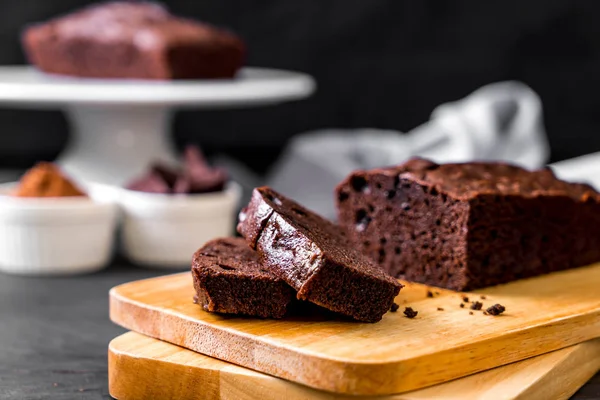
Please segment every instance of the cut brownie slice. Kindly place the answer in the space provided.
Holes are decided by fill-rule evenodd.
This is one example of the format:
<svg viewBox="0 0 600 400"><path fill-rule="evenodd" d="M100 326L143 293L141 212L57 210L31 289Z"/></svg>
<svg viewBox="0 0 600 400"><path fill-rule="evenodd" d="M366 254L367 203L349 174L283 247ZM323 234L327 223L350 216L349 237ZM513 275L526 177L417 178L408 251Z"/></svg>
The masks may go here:
<svg viewBox="0 0 600 400"><path fill-rule="evenodd" d="M396 277L457 290L470 290L600 261L600 196L590 185L569 183L557 179L551 170L528 171L515 166L499 163L475 163L439 165L423 159L414 159L398 166L353 173L337 187L338 220L356 246Z"/></svg>
<svg viewBox="0 0 600 400"><path fill-rule="evenodd" d="M340 228L266 186L254 190L250 204L241 212L238 230L246 239L252 248L258 250L264 264L296 290L298 299L309 301L333 311L352 317L360 321L373 322L379 321L390 308L402 285L395 280L369 259L353 249Z"/></svg>
<svg viewBox="0 0 600 400"><path fill-rule="evenodd" d="M244 239L240 238L223 238L211 241L206 244L195 253L192 263L192 271L194 286L196 293L195 301L207 311L221 313L239 314L263 317L280 318L284 316L287 308L294 297L294 292L291 287L264 268L255 252L249 248Z"/></svg>

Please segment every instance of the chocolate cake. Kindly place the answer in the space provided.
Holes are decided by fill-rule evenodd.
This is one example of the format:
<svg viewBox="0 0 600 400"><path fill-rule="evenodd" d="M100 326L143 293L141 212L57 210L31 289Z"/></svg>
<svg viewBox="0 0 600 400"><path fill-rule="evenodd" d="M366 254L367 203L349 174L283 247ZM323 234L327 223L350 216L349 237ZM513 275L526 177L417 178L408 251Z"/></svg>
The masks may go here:
<svg viewBox="0 0 600 400"><path fill-rule="evenodd" d="M414 159L398 166L353 173L338 186L336 192L340 226L344 227L350 240L391 274L399 278L457 290L469 290L489 286L600 261L600 195L589 185L564 182L556 178L550 169L531 171L501 163L476 163L439 165L423 159Z"/></svg>
<svg viewBox="0 0 600 400"><path fill-rule="evenodd" d="M206 311L220 313L239 314L269 318L282 318L294 296L294 292L290 286L263 267L256 253L248 247L244 239L240 238L223 238L211 241L206 244L195 253L192 262L192 271L194 286L196 292L195 301Z"/></svg>
<svg viewBox="0 0 600 400"><path fill-rule="evenodd" d="M297 298L309 301L332 311L340 313L360 321L371 322L379 321L392 305L393 300L401 288L400 284L369 259L353 249L340 228L266 186L254 190L250 203L241 213L237 231L244 236L251 247L260 253L263 264L297 291Z"/></svg>
<svg viewBox="0 0 600 400"><path fill-rule="evenodd" d="M159 80L178 79L232 78L243 63L245 50L242 41L230 32L215 27L172 15L161 5L148 2L111 2L85 8L72 14L26 28L22 40L25 51L31 63L47 73L99 78L130 78Z"/></svg>

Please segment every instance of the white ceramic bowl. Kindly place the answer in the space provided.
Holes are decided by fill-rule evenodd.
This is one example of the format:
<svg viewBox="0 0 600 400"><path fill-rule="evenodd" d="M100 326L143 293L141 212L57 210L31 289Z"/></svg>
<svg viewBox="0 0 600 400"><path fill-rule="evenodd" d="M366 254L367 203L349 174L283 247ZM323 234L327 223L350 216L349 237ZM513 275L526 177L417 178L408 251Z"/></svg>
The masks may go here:
<svg viewBox="0 0 600 400"><path fill-rule="evenodd" d="M136 264L161 268L189 268L194 251L213 238L232 235L237 209L241 194L241 189L238 184L231 181L223 192L191 195L171 195L155 194L126 190L122 190L118 200L123 212L123 222L121 238L121 247L127 257Z"/></svg>
<svg viewBox="0 0 600 400"><path fill-rule="evenodd" d="M6 195L14 184L0 185L0 271L17 274L32 275L76 274L96 271L107 265L112 254L112 247L117 218L118 209L115 203L105 202L98 202L86 197L44 198L19 198Z"/></svg>

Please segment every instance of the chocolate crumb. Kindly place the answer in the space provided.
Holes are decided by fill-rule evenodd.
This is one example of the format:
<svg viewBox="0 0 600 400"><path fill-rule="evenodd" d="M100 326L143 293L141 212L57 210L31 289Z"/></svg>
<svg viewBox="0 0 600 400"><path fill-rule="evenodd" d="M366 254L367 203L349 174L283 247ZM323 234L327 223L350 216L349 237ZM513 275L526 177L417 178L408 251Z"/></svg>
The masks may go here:
<svg viewBox="0 0 600 400"><path fill-rule="evenodd" d="M462 302L460 305L460 308L464 308L465 306L464 302L463 304Z"/></svg>
<svg viewBox="0 0 600 400"><path fill-rule="evenodd" d="M404 301L403 299L403 304L405 304L409 302L405 299Z"/></svg>
<svg viewBox="0 0 600 400"><path fill-rule="evenodd" d="M484 316L485 315L488 315L487 311L483 311Z"/></svg>
<svg viewBox="0 0 600 400"><path fill-rule="evenodd" d="M391 306L390 311L393 312L397 312L397 310L398 310L400 306L396 303L394 302Z"/></svg>
<svg viewBox="0 0 600 400"><path fill-rule="evenodd" d="M481 310L483 306L482 302L476 301L472 303L470 307L473 310Z"/></svg>
<svg viewBox="0 0 600 400"><path fill-rule="evenodd" d="M485 295L481 295L480 298L484 300L486 299L486 296Z"/></svg>
<svg viewBox="0 0 600 400"><path fill-rule="evenodd" d="M432 291L428 290L427 293L427 297L430 298L434 297L434 295Z"/></svg>
<svg viewBox="0 0 600 400"><path fill-rule="evenodd" d="M434 291L435 296L436 295L439 295L441 293L438 291Z"/></svg>
<svg viewBox="0 0 600 400"><path fill-rule="evenodd" d="M473 315L474 313L471 311L469 311L469 315Z"/></svg>
<svg viewBox="0 0 600 400"><path fill-rule="evenodd" d="M438 306L437 311L444 311L444 308L440 307L439 308Z"/></svg>
<svg viewBox="0 0 600 400"><path fill-rule="evenodd" d="M505 310L505 307L500 304L494 304L494 305L486 309L487 314L495 316L502 314Z"/></svg>
<svg viewBox="0 0 600 400"><path fill-rule="evenodd" d="M416 317L418 315L418 311L413 310L411 307L405 307L404 314L406 317L411 319Z"/></svg>
<svg viewBox="0 0 600 400"><path fill-rule="evenodd" d="M467 296L463 296L462 301L463 299L463 302L467 303L469 302L469 298Z"/></svg>

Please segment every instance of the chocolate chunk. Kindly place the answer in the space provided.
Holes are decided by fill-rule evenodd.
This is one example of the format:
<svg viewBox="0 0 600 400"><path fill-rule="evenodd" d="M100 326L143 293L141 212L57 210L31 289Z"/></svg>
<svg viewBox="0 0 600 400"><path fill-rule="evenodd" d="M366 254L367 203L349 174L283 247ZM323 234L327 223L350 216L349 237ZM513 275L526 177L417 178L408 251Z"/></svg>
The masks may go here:
<svg viewBox="0 0 600 400"><path fill-rule="evenodd" d="M179 172L178 170L162 163L155 163L151 168L152 172L160 176L164 183L170 188L174 187L175 184L178 178Z"/></svg>
<svg viewBox="0 0 600 400"><path fill-rule="evenodd" d="M460 308L464 308L465 306L464 302L463 304L462 302L460 305Z"/></svg>
<svg viewBox="0 0 600 400"><path fill-rule="evenodd" d="M428 290L427 293L427 297L430 298L434 297L433 293L431 292L433 291Z"/></svg>
<svg viewBox="0 0 600 400"><path fill-rule="evenodd" d="M168 171L168 167L160 165L153 165L147 174L130 182L126 187L130 190L152 193L168 194L173 192L172 191L169 181L171 175L171 171Z"/></svg>
<svg viewBox="0 0 600 400"><path fill-rule="evenodd" d="M396 303L394 303L396 302L392 303L390 310L392 312L397 312L397 310L398 310L400 306Z"/></svg>
<svg viewBox="0 0 600 400"><path fill-rule="evenodd" d="M486 309L486 312L490 315L496 316L501 314L505 311L505 307L500 304L494 304L494 305Z"/></svg>
<svg viewBox="0 0 600 400"><path fill-rule="evenodd" d="M190 146L185 150L183 174L177 178L173 188L173 193L205 193L223 190L224 185L228 178L226 171L221 168L211 168L205 159L200 149L196 146Z"/></svg>
<svg viewBox="0 0 600 400"><path fill-rule="evenodd" d="M184 165L182 169L178 169L159 163L152 165L149 172L142 176L137 178L127 185L127 189L150 193L173 194L199 194L220 191L224 189L228 176L225 170L218 168L213 168L209 166L199 148L195 146L187 146L184 157Z"/></svg>
<svg viewBox="0 0 600 400"><path fill-rule="evenodd" d="M416 317L418 315L418 311L413 310L411 307L406 307L403 313L406 317L411 319Z"/></svg>
<svg viewBox="0 0 600 400"><path fill-rule="evenodd" d="M467 296L463 296L462 298L463 302L467 303L469 302L469 298Z"/></svg>
<svg viewBox="0 0 600 400"><path fill-rule="evenodd" d="M482 302L476 301L472 303L470 307L473 310L481 310L483 306Z"/></svg>

